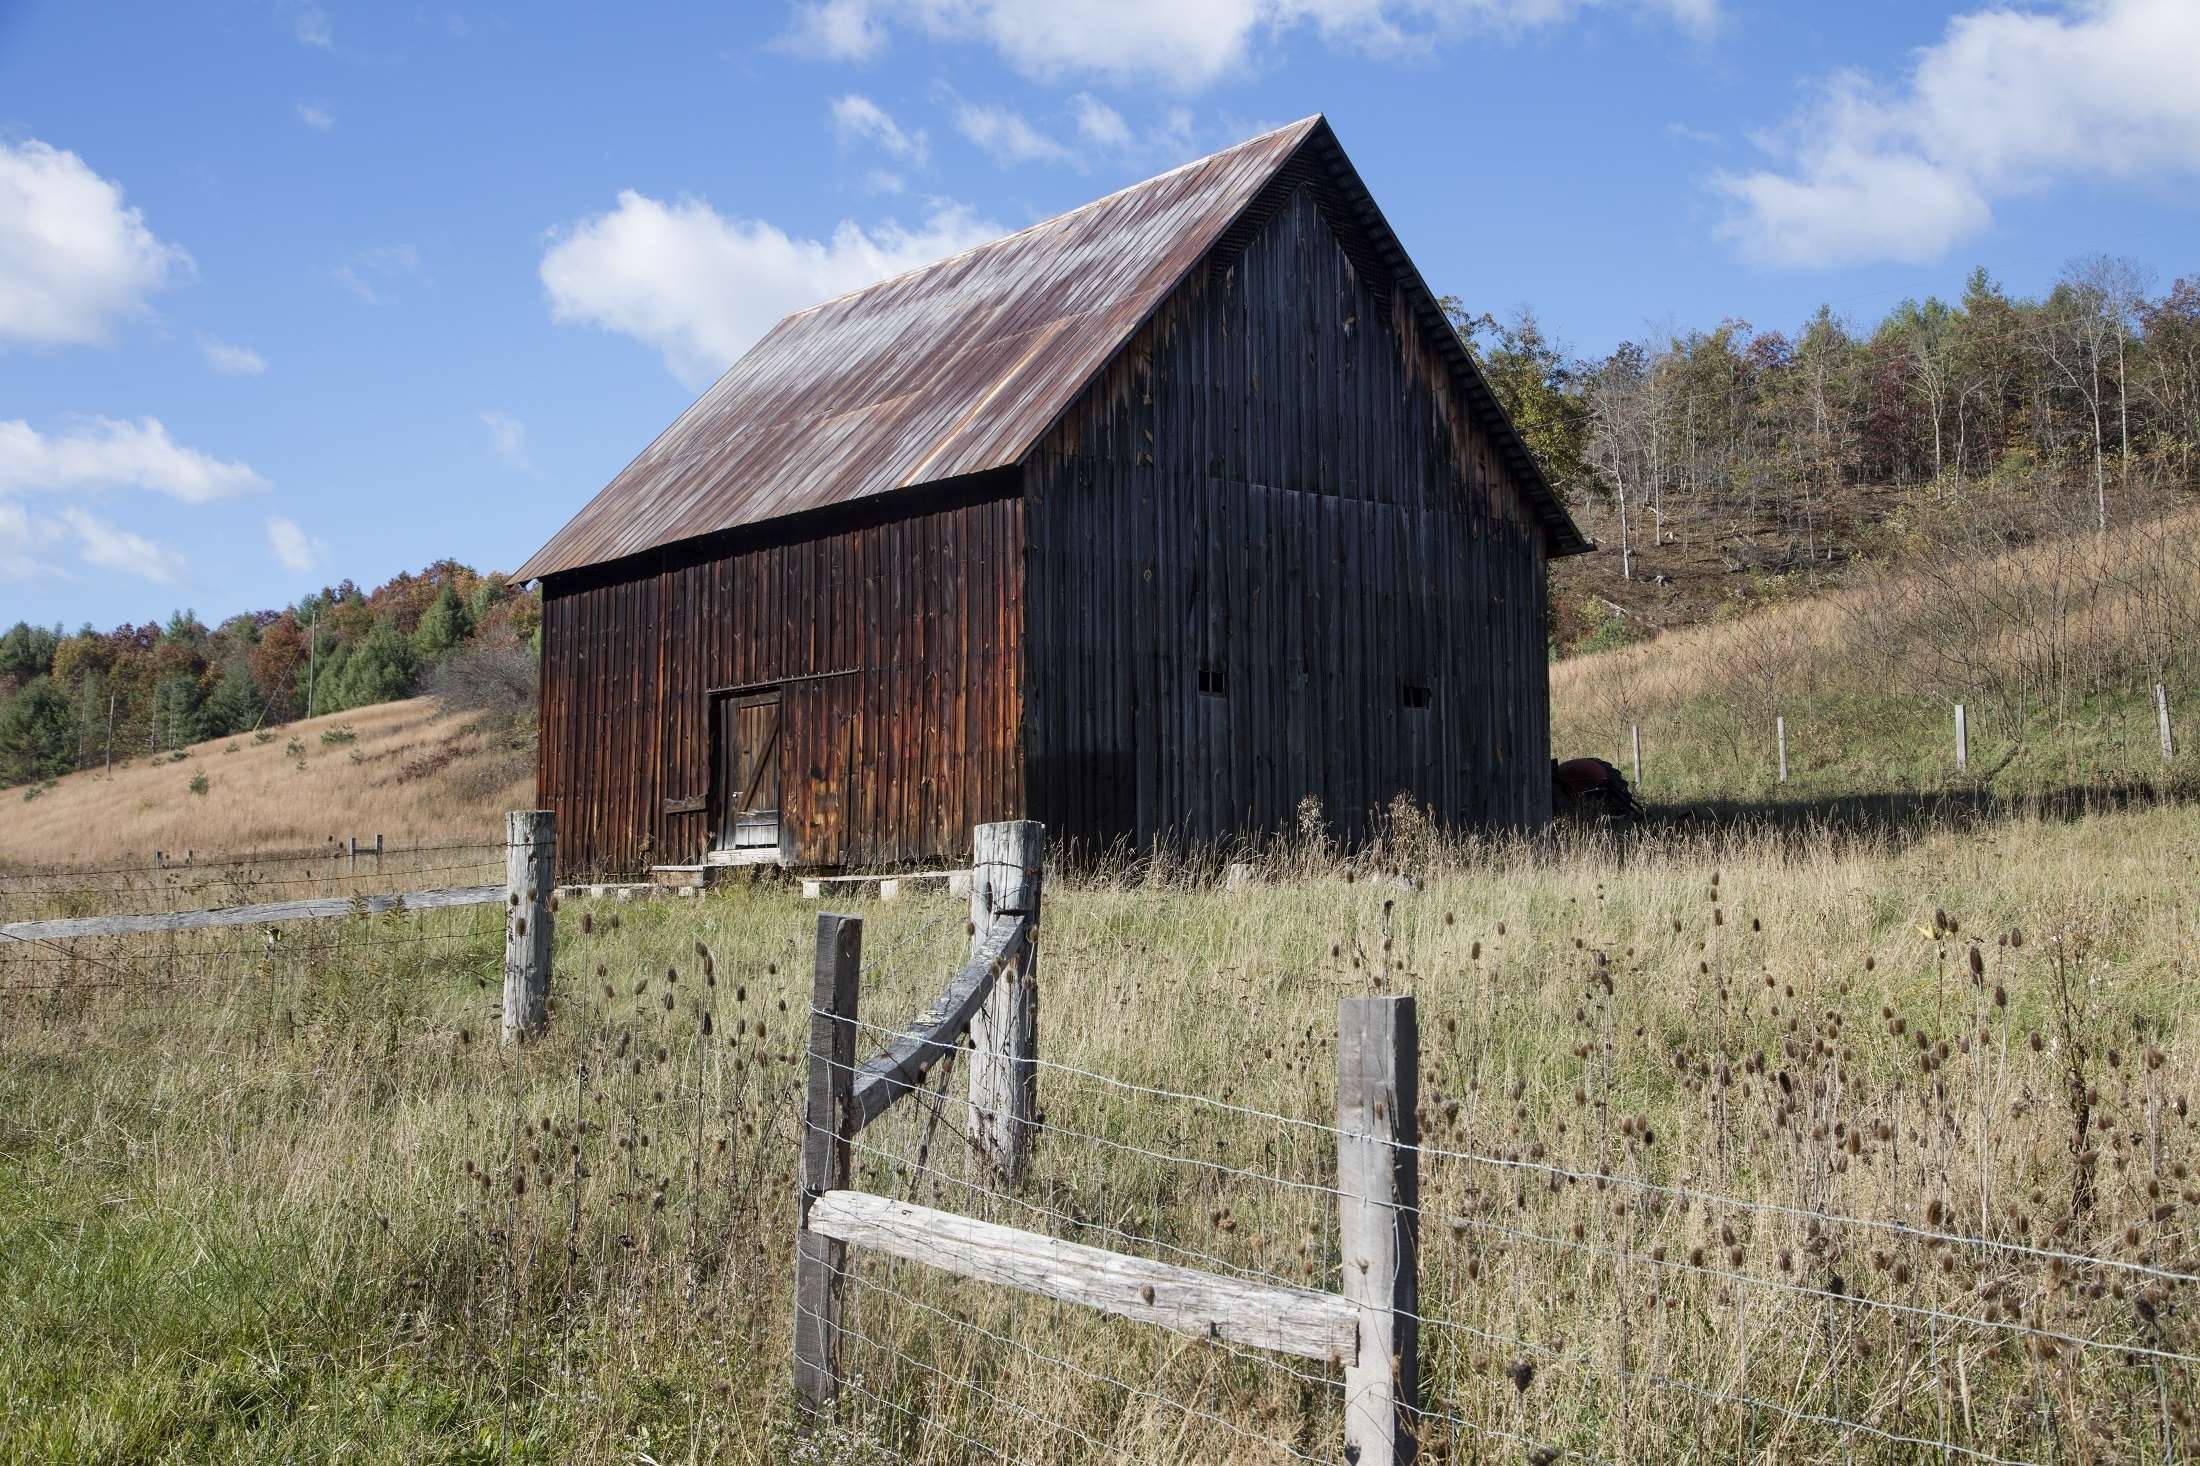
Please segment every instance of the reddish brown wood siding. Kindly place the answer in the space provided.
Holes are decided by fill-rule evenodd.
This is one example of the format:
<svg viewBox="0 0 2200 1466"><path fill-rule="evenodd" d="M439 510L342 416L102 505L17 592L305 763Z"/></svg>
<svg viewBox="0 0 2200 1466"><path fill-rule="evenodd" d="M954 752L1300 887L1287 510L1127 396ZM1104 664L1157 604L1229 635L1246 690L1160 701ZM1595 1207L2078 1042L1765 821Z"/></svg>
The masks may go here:
<svg viewBox="0 0 2200 1466"><path fill-rule="evenodd" d="M1288 828L1299 799L1312 794L1347 838L1365 834L1371 812L1401 791L1454 824L1528 825L1549 815L1543 535L1526 494L1458 395L1448 368L1360 249L1347 250L1313 188L1290 182L1234 258L1196 273L1073 407L1027 468L1031 573L1028 744L1031 812L1056 834L1091 840L1211 837Z"/></svg>
<svg viewBox="0 0 2200 1466"><path fill-rule="evenodd" d="M896 517L852 511L782 523L734 540L721 535L545 581L539 797L558 817L560 876L637 873L650 865L698 862L708 845L708 812L666 813L666 800L697 800L708 792L710 690L774 683L782 687L782 846L799 865L947 860L967 855L972 824L1018 816L1024 803L1019 723L1023 576L1023 505L994 482L981 497Z"/></svg>

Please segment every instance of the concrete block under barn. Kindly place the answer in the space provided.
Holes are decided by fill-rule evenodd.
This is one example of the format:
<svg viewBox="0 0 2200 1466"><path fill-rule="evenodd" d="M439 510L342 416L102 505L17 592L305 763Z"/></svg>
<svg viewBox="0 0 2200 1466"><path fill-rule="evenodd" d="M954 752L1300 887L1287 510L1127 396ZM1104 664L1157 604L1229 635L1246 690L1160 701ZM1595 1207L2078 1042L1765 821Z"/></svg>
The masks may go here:
<svg viewBox="0 0 2200 1466"><path fill-rule="evenodd" d="M751 861L815 867L964 861L973 824L1027 818L1078 842L1193 840L1285 829L1310 794L1346 839L1401 790L1451 825L1526 826L1546 819L1550 803L1544 615L1546 560L1587 548L1321 117L1274 131L989 244L788 316L520 568L544 589L540 800L556 812L561 878Z"/></svg>

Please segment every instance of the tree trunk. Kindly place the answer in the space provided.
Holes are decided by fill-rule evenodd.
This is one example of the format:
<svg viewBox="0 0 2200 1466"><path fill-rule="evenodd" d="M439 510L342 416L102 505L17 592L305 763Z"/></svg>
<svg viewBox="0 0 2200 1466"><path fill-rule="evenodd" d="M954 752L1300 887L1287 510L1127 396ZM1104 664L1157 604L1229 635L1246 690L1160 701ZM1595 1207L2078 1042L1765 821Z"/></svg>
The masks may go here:
<svg viewBox="0 0 2200 1466"><path fill-rule="evenodd" d="M2094 389L2090 396L2095 454L2097 507L2097 531L2104 534L2107 526L2105 494L2105 470L2103 436L2100 407L2100 393L2098 353L2094 352L2092 376Z"/></svg>

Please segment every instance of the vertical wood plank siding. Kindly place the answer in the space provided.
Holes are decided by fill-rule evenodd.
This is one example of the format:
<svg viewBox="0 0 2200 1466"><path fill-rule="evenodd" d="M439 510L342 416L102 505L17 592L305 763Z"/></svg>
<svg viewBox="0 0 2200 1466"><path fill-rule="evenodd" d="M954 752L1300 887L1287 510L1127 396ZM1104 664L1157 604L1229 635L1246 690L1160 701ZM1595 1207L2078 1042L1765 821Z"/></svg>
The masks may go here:
<svg viewBox="0 0 2200 1466"><path fill-rule="evenodd" d="M711 689L756 685L782 686L782 849L798 865L946 860L967 856L972 826L1023 814L1020 737L1024 511L1012 478L989 480L984 499L899 514L843 512L690 543L545 580L539 797L558 816L560 877L638 873L650 865L699 862L708 846L707 812L665 813L665 802L709 794Z"/></svg>
<svg viewBox="0 0 2200 1466"><path fill-rule="evenodd" d="M1027 742L1030 817L1081 841L1199 839L1288 828L1300 798L1313 794L1340 835L1364 837L1374 811L1402 792L1449 823L1521 827L1549 817L1544 538L1528 499L1453 386L1447 368L1357 239L1339 239L1315 184L1286 179L1235 255L1194 274L1065 416L1027 465L1030 580ZM1407 706L1408 686L1429 689L1427 706Z"/></svg>

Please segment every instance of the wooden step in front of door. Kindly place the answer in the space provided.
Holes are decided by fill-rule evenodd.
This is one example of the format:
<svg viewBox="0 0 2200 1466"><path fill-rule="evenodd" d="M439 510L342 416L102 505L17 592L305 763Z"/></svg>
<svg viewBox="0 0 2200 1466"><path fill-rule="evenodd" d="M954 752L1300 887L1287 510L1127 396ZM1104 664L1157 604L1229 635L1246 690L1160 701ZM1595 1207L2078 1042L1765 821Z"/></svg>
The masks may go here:
<svg viewBox="0 0 2200 1466"><path fill-rule="evenodd" d="M710 885L716 873L716 868L708 865L660 865L650 867L651 884L676 889L681 895L703 890Z"/></svg>
<svg viewBox="0 0 2200 1466"><path fill-rule="evenodd" d="M917 892L943 891L950 895L968 897L970 889L970 872L966 870L942 870L889 874L824 876L804 878L801 890L805 899L817 900L832 896L874 896L883 901L892 901Z"/></svg>

